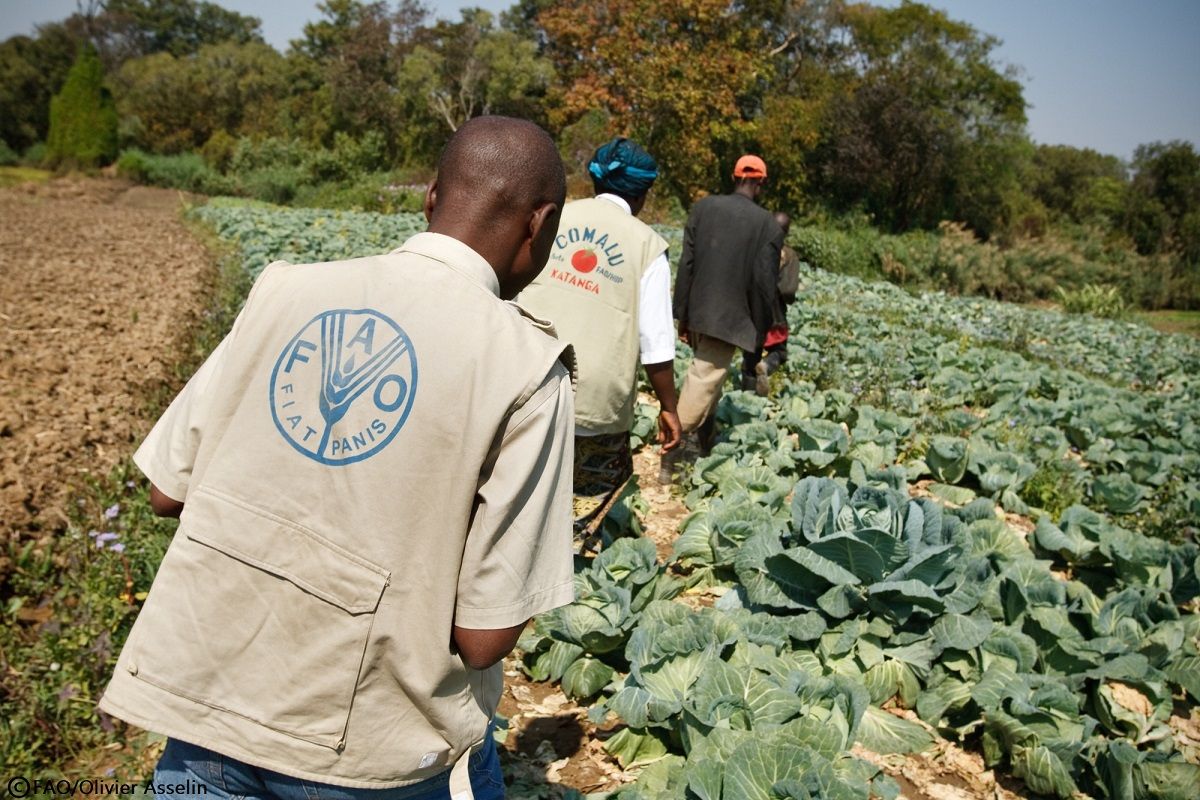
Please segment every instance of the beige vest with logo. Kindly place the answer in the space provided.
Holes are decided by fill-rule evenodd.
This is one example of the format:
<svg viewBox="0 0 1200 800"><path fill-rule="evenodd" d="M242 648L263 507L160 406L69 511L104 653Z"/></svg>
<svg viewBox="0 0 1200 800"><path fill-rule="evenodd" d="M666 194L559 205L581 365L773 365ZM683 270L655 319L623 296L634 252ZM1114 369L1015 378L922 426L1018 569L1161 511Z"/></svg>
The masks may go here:
<svg viewBox="0 0 1200 800"><path fill-rule="evenodd" d="M446 769L482 738L503 686L500 664L482 672L469 669L448 647L460 567L479 487L497 431L570 349L456 268L452 248L433 234L420 234L394 254L319 265L273 264L258 280L205 393L204 429L188 488L183 517L101 703L101 709L135 724L291 775L344 785L376 788L418 781ZM318 393L323 374L330 386Z"/></svg>
<svg viewBox="0 0 1200 800"><path fill-rule="evenodd" d="M576 424L596 434L628 431L632 423L639 348L638 313L641 278L653 260L667 249L667 242L648 226L610 201L592 197L566 204L549 262L537 279L521 293L520 304L533 314L553 323L560 338L574 345L577 362Z"/></svg>

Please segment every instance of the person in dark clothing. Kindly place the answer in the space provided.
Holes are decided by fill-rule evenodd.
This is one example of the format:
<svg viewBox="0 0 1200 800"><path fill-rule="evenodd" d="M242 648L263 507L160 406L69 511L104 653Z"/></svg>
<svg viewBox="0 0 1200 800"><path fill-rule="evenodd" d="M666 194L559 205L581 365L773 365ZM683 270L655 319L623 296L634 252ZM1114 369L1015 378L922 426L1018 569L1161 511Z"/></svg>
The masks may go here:
<svg viewBox="0 0 1200 800"><path fill-rule="evenodd" d="M736 349L759 353L772 322L783 231L770 213L756 203L768 173L764 162L757 156L743 155L734 168L735 188L731 194L705 197L693 206L686 224L673 304L681 339L692 346L694 355L679 398L678 413L690 453L710 447L714 431L712 417Z"/></svg>
<svg viewBox="0 0 1200 800"><path fill-rule="evenodd" d="M780 368L787 359L787 340L788 336L787 307L795 301L799 287L799 257L791 247L785 244L781 248L777 286L776 300L773 309L772 324L764 340L765 359L761 351L746 351L743 358L742 377L742 390L754 391L761 396L767 396L769 389L768 377ZM773 216L783 231L785 241L790 228L790 216L784 212L776 212Z"/></svg>

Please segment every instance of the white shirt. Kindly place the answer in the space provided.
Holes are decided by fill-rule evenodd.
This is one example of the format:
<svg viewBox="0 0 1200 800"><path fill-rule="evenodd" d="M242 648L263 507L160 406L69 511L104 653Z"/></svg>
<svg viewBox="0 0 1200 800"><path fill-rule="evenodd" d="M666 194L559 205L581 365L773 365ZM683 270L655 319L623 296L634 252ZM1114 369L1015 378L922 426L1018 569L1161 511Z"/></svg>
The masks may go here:
<svg viewBox="0 0 1200 800"><path fill-rule="evenodd" d="M675 335L670 290L670 271L668 259L665 252L655 258L645 271L640 281L639 319L640 360L643 365L660 363L672 360L675 355ZM632 213L630 206L625 200L615 194L603 193L596 196L621 208L627 213Z"/></svg>

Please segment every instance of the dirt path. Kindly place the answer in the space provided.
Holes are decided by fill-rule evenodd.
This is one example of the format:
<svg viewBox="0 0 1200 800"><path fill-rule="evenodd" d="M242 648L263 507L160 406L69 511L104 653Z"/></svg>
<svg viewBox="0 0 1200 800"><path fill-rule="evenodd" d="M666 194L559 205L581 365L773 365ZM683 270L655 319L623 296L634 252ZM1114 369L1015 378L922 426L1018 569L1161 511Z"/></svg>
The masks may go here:
<svg viewBox="0 0 1200 800"><path fill-rule="evenodd" d="M211 258L178 220L179 193L102 180L61 179L45 185L0 190L0 536L39 537L51 535L65 526L71 493L89 474L101 474L128 455L148 427L146 395L171 377L182 339L191 328L212 277Z"/></svg>
<svg viewBox="0 0 1200 800"><path fill-rule="evenodd" d="M509 721L509 732L504 745L504 770L511 782L508 795L515 800L557 800L569 786L585 793L612 791L636 779L636 774L623 771L618 762L603 749L603 742L618 729L615 721L598 727L587 718L587 708L566 698L557 684L531 682L524 675L515 656L505 663L505 689L498 712ZM634 467L640 491L651 508L643 520L645 535L654 542L660 559L669 562L679 526L689 512L670 487L658 484L660 457L656 446L646 446L633 455ZM641 396L643 402L654 402L649 396Z"/></svg>

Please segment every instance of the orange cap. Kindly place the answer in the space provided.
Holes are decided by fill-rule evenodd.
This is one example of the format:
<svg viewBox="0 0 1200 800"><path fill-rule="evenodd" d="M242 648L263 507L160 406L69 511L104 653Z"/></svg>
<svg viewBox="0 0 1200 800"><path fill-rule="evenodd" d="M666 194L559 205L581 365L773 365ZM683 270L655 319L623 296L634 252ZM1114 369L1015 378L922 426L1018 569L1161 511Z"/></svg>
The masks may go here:
<svg viewBox="0 0 1200 800"><path fill-rule="evenodd" d="M753 155L743 155L736 163L733 174L734 178L767 178L767 169L765 163L760 157Z"/></svg>

